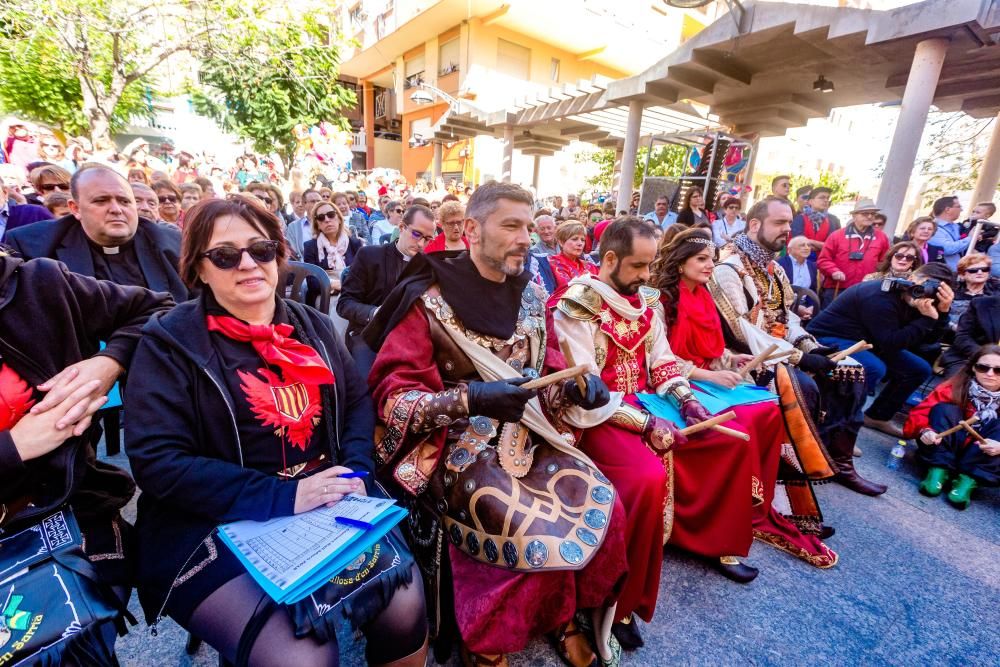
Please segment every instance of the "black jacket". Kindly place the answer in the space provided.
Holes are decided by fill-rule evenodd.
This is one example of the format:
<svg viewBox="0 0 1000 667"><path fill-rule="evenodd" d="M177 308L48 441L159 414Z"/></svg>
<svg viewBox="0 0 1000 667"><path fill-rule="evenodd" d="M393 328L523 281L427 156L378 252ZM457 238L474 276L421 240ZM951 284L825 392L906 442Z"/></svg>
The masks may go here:
<svg viewBox="0 0 1000 667"><path fill-rule="evenodd" d="M384 245L363 247L357 254L343 281L341 294L338 300L336 309L338 314L349 322L348 335L354 335L367 325L377 308L394 288L399 277L406 265L403 256L394 243Z"/></svg>
<svg viewBox="0 0 1000 667"><path fill-rule="evenodd" d="M330 268L325 261L320 262L318 255L318 242L314 239L304 242L303 253L303 261L318 266L326 270ZM358 252L363 246L362 241L356 237L350 237L345 255L345 266L351 266Z"/></svg>
<svg viewBox="0 0 1000 667"><path fill-rule="evenodd" d="M169 295L94 279L69 272L63 264L47 259L27 261L0 255L0 357L27 383L36 387L68 366L98 354L109 356L128 368L140 337L140 329L155 312L168 310L172 305ZM31 517L49 512L69 498L80 516L95 515L117 510L131 498L135 486L127 474L116 468L95 461L94 449L101 435L100 427L94 424L82 436L70 438L52 453L26 463L22 461L8 431L0 431L0 502L7 502L29 493L33 495L36 507L19 514L18 524L28 523ZM107 344L103 351L98 351L101 340Z"/></svg>
<svg viewBox="0 0 1000 667"><path fill-rule="evenodd" d="M13 230L6 237L6 243L24 260L44 257L61 261L73 272L88 276L94 276L95 270L87 238L78 219L71 214L58 219L40 222ZM140 218L134 239L136 254L148 288L157 292L169 292L177 303L187 300L190 296L178 273L178 263L180 252L180 231L171 226L158 224Z"/></svg>
<svg viewBox="0 0 1000 667"><path fill-rule="evenodd" d="M49 220L53 217L47 209L40 205L28 204L19 205L12 201L8 201L8 219L3 236L15 229L40 221Z"/></svg>
<svg viewBox="0 0 1000 667"><path fill-rule="evenodd" d="M134 476L141 489L136 525L139 541L138 581L141 601L149 617L154 619L175 576L195 549L219 524L244 519L259 521L293 514L296 484L242 465L241 443L234 419L234 397L228 392L220 360L215 353L205 321L205 297L184 303L148 322L133 361L126 408L125 443ZM335 375L334 420L336 433L329 444L332 460L352 469L373 472L374 409L368 391L327 316L293 301L282 302L304 324L303 341L318 351Z"/></svg>
<svg viewBox="0 0 1000 667"><path fill-rule="evenodd" d="M959 320L954 341L941 357L941 365L945 367L948 375L955 371L970 358L983 345L1000 341L1000 294L973 299L968 308Z"/></svg>
<svg viewBox="0 0 1000 667"><path fill-rule="evenodd" d="M838 298L824 308L807 326L807 331L815 337L834 337L857 341L864 340L873 345L875 354L885 351L913 349L921 344L938 341L948 324L948 314L942 314L935 320L920 314L916 309L905 302L901 294L881 291L882 281L868 281L853 286L842 292Z"/></svg>

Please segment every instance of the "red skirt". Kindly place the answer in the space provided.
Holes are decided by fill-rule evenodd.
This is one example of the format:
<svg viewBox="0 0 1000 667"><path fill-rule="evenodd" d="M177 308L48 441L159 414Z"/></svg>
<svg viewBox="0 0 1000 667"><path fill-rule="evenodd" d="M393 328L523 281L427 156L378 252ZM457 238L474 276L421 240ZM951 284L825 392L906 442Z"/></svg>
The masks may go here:
<svg viewBox="0 0 1000 667"><path fill-rule="evenodd" d="M515 572L474 560L449 542L457 625L463 640L472 652L482 654L515 653L524 649L531 640L551 631L570 621L577 610L604 607L614 603L628 568L625 551L626 515L621 502L616 498L604 541L589 563L581 570L541 570L537 572Z"/></svg>
<svg viewBox="0 0 1000 667"><path fill-rule="evenodd" d="M611 480L624 506L627 517L626 537L627 543L628 573L615 614L621 619L635 612L648 623L652 618L658 595L663 555L663 513L667 495L667 474L662 460L646 446L639 435L610 424L603 424L584 430L579 442L580 449L589 456L600 471Z"/></svg>

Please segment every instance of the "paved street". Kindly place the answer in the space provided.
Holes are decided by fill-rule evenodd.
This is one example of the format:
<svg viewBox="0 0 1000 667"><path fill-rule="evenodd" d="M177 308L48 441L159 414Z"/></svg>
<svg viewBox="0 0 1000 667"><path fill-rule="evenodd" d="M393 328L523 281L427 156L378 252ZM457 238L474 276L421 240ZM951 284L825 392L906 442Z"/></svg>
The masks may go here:
<svg viewBox="0 0 1000 667"><path fill-rule="evenodd" d="M888 494L873 500L832 484L818 488L827 523L838 529L828 544L840 554L840 563L833 570L820 571L766 545L754 544L748 562L763 571L756 581L746 586L734 585L683 553L671 551L666 561L657 614L643 630L647 647L623 658L626 665L790 665L794 664L873 665L997 665L1000 647L1000 494L995 490L978 491L970 510L957 512L942 499L928 499L917 493L918 473L910 453L901 471L883 467L893 440L864 429L859 443L865 454L856 463L863 476L891 485ZM205 646L192 659L184 654L185 633L171 622L164 622L156 639L141 625L118 643L122 665L205 666L218 664L216 654ZM538 641L511 660L513 666L561 664L545 643ZM360 643L348 650L343 665L364 665ZM133 595L132 611L141 616Z"/></svg>

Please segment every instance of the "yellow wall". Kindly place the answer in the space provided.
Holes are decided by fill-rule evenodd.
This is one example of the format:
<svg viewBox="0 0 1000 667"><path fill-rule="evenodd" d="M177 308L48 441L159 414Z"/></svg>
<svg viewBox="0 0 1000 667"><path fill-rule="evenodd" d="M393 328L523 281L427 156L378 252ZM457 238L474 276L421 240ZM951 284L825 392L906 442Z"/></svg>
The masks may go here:
<svg viewBox="0 0 1000 667"><path fill-rule="evenodd" d="M381 167L392 169L402 170L402 159L401 148L402 144L400 142L376 137L374 150L375 164Z"/></svg>

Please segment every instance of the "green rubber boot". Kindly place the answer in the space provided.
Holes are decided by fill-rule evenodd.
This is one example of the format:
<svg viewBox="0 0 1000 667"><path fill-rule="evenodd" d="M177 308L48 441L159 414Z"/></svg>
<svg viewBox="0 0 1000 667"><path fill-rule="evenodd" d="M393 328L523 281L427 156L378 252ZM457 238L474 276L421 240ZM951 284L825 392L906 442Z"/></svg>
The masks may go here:
<svg viewBox="0 0 1000 667"><path fill-rule="evenodd" d="M937 497L942 493L945 481L947 480L948 472L945 468L939 467L930 467L925 478L919 486L921 494L931 497Z"/></svg>
<svg viewBox="0 0 1000 667"><path fill-rule="evenodd" d="M954 482L951 490L947 497L948 502L957 509L964 510L970 505L972 491L976 488L977 484L973 478L964 474L959 474L957 478Z"/></svg>

